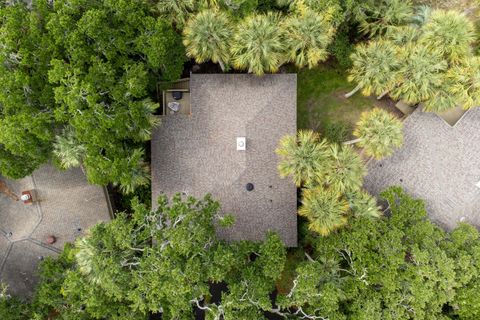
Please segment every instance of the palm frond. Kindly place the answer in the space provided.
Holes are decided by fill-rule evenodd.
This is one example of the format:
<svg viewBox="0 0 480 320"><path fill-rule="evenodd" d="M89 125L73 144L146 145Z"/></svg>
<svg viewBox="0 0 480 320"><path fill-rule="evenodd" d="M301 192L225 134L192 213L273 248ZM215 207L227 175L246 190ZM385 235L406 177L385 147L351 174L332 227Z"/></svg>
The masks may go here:
<svg viewBox="0 0 480 320"><path fill-rule="evenodd" d="M403 143L403 134L402 130L403 126L402 122L383 109L376 108L372 110L362 113L359 121L357 124L353 134L360 139L359 146L363 148L366 154L375 158L380 159L392 155L395 149L400 147Z"/></svg>
<svg viewBox="0 0 480 320"><path fill-rule="evenodd" d="M341 197L339 193L333 190L324 188L319 186L319 187L304 189L303 192L302 205L299 209L298 214L307 218L309 222L309 229L323 236L327 236L333 231L341 227L347 223L346 215L350 206L347 201Z"/></svg>

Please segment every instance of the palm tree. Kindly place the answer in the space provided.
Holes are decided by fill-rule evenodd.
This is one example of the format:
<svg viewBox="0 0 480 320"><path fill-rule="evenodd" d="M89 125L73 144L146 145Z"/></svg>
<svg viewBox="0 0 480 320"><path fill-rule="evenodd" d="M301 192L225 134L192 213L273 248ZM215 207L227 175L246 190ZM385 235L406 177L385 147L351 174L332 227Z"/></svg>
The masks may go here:
<svg viewBox="0 0 480 320"><path fill-rule="evenodd" d="M125 160L127 164L128 170L125 170L119 177L119 182L117 183L124 194L128 194L134 192L136 188L150 184L150 168L148 164L143 160L143 156L144 152L142 149L134 149L133 151Z"/></svg>
<svg viewBox="0 0 480 320"><path fill-rule="evenodd" d="M356 13L356 18L360 24L360 31L370 37L372 37L385 34L388 30L393 29L399 26L406 25L411 22L413 15L413 8L411 0L375 0L373 1L368 1L359 8Z"/></svg>
<svg viewBox="0 0 480 320"><path fill-rule="evenodd" d="M86 153L86 149L85 146L77 141L73 128L68 127L64 130L62 135L56 136L56 139L54 143L53 153L59 161L62 168L66 169L74 167L81 167L84 158Z"/></svg>
<svg viewBox="0 0 480 320"><path fill-rule="evenodd" d="M327 145L325 141L320 141L320 135L310 130L300 130L296 136L292 135L288 135L282 138L276 151L280 158L278 169L281 177L285 177L289 176L293 178L294 183L299 187L304 183L309 183L318 179L322 176L328 167L328 162Z"/></svg>
<svg viewBox="0 0 480 320"><path fill-rule="evenodd" d="M161 16L166 18L180 26L180 27L184 25L187 19L188 15L194 11L196 3L196 0L157 0L157 10Z"/></svg>
<svg viewBox="0 0 480 320"><path fill-rule="evenodd" d="M437 89L441 87L445 78L445 73L448 67L447 62L443 59L442 54L438 51L418 43L412 43L401 48L400 54L401 64L396 75L396 80L397 84L393 88L389 94L396 99L401 99L410 104L415 104L429 99L433 97Z"/></svg>
<svg viewBox="0 0 480 320"><path fill-rule="evenodd" d="M469 109L478 106L480 103L480 57L476 56L473 56L466 59L449 70L449 74L448 74L450 82L449 91L449 96L455 100L457 104L463 106L464 109Z"/></svg>
<svg viewBox="0 0 480 320"><path fill-rule="evenodd" d="M276 72L280 66L285 60L285 39L281 28L279 28L280 20L280 15L269 12L268 14L252 15L246 18L238 25L237 30L232 43L231 51L235 68L240 69L245 69L258 75L262 75L266 72Z"/></svg>
<svg viewBox="0 0 480 320"><path fill-rule="evenodd" d="M441 86L434 88L433 96L426 100L422 102L423 108L422 110L426 112L442 112L448 110L457 106L461 104L462 99L460 96L456 96L452 91L454 84L446 75L444 82L442 82Z"/></svg>
<svg viewBox="0 0 480 320"><path fill-rule="evenodd" d="M358 45L355 52L351 55L352 63L352 67L349 72L348 80L357 84L356 88L345 95L347 99L359 90L362 89L362 93L367 96L373 94L382 96L393 88L395 84L395 73L399 66L398 51L397 47L389 41L380 39L372 41L367 44L362 44Z"/></svg>
<svg viewBox="0 0 480 320"><path fill-rule="evenodd" d="M379 159L392 155L395 149L400 147L403 143L402 122L386 111L378 108L373 109L373 110L362 113L359 121L353 133L358 139L346 143L358 143L359 146L362 147L367 155Z"/></svg>
<svg viewBox="0 0 480 320"><path fill-rule="evenodd" d="M376 198L372 196L364 190L359 190L361 191L354 192L346 196L350 206L350 210L353 216L358 217L372 217L377 218L381 216L380 208L377 204Z"/></svg>
<svg viewBox="0 0 480 320"><path fill-rule="evenodd" d="M458 63L471 54L471 47L475 39L475 29L472 22L463 14L455 11L433 10L430 14L427 21L422 28L422 35L421 40L423 44L429 48L439 51L445 58L454 63Z"/></svg>
<svg viewBox="0 0 480 320"><path fill-rule="evenodd" d="M349 203L336 191L319 186L317 187L304 189L303 191L302 206L298 209L298 214L307 218L309 222L309 229L323 236L327 236L333 231L341 227L347 223L346 215L349 209Z"/></svg>
<svg viewBox="0 0 480 320"><path fill-rule="evenodd" d="M228 17L225 13L210 9L202 11L193 18L189 20L183 32L184 36L183 42L186 48L187 56L195 58L198 63L202 63L211 59L214 63L219 63L222 71L225 71L225 65L230 60L229 45L229 41L232 36L232 29Z"/></svg>
<svg viewBox="0 0 480 320"><path fill-rule="evenodd" d="M409 25L405 26L401 26L394 29L388 30L385 35L384 38L390 41L398 48L408 45L418 40L421 34L421 30L417 27L413 25Z"/></svg>
<svg viewBox="0 0 480 320"><path fill-rule="evenodd" d="M288 40L288 59L300 68L307 66L311 68L315 67L319 62L326 60L328 54L327 47L332 41L334 30L330 22L323 16L309 9L304 9L299 15L288 18L284 23L285 35Z"/></svg>
<svg viewBox="0 0 480 320"><path fill-rule="evenodd" d="M323 178L317 181L321 184L326 184L329 188L337 191L342 194L359 190L362 186L363 182L363 178L366 174L366 169L362 159L360 157L350 146L344 146L342 147L336 144L331 144L329 147L329 156L331 160L328 170Z"/></svg>

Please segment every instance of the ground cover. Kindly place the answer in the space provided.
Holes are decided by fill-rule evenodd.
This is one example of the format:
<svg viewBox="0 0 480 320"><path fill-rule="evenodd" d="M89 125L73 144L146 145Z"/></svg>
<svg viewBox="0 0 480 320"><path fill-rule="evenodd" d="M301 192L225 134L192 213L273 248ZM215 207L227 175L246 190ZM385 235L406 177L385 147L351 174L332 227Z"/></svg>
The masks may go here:
<svg viewBox="0 0 480 320"><path fill-rule="evenodd" d="M350 139L353 127L358 120L362 112L379 107L395 113L393 102L387 99L383 99L379 101L374 97L366 97L358 93L348 99L343 96L355 86L348 82L346 70L334 63L330 63L311 69L296 70L298 74L297 83L297 123L298 129L311 129L319 132L325 137L334 142L340 142Z"/></svg>

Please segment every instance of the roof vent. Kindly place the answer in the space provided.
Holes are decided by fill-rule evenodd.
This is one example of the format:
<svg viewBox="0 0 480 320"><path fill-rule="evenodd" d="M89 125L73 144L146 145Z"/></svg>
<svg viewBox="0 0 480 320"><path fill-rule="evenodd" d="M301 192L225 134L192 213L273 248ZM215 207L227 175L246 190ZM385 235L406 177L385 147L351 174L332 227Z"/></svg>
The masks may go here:
<svg viewBox="0 0 480 320"><path fill-rule="evenodd" d="M237 137L236 139L237 151L241 151L246 150L246 138L244 137Z"/></svg>
<svg viewBox="0 0 480 320"><path fill-rule="evenodd" d="M247 183L246 186L246 190L248 191L252 191L254 189L254 185L251 183Z"/></svg>

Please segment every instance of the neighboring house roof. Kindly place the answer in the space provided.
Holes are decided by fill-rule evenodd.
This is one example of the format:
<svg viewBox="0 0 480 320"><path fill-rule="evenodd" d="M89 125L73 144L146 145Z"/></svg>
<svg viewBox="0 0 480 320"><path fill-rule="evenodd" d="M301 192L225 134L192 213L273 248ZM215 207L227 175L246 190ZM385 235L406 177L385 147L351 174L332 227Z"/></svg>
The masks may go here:
<svg viewBox="0 0 480 320"><path fill-rule="evenodd" d="M171 196L179 191L201 199L206 193L211 193L214 199L220 202L223 212L230 213L237 217L233 227L226 229L218 228L218 233L221 238L228 240L261 240L268 230L277 231L287 246L297 246L296 188L290 179L280 179L277 169L278 159L274 152L281 137L287 134L296 134L296 74L278 74L259 77L245 74L191 74L190 85L191 116L178 114L163 116L161 125L154 131L152 139L152 200L155 205L158 195L165 194ZM246 151L237 151L237 137L246 137ZM250 182L254 187L254 191L247 191L246 186Z"/></svg>
<svg viewBox="0 0 480 320"><path fill-rule="evenodd" d="M20 297L27 298L31 296L35 285L38 280L37 266L43 257L54 256L62 250L66 242L73 242L77 236L83 235L88 228L98 222L110 220L110 212L108 199L102 187L90 185L79 168L61 171L50 165L43 165L30 176L17 180L4 179L9 188L19 197L23 191L34 190L37 201L30 205L26 205L21 201L15 201L0 192L0 280L8 285L10 293ZM56 236L57 242L52 245L46 243L48 235Z"/></svg>
<svg viewBox="0 0 480 320"><path fill-rule="evenodd" d="M434 113L422 113L419 109L406 119L404 125L405 145L391 157L380 161L372 161L369 166L369 174L365 180L365 188L376 195L390 185L399 185L403 187L414 196L425 200L429 214L432 220L449 229L453 229L460 220L480 226L480 185L476 186L480 180L480 107L469 110L452 128Z"/></svg>

